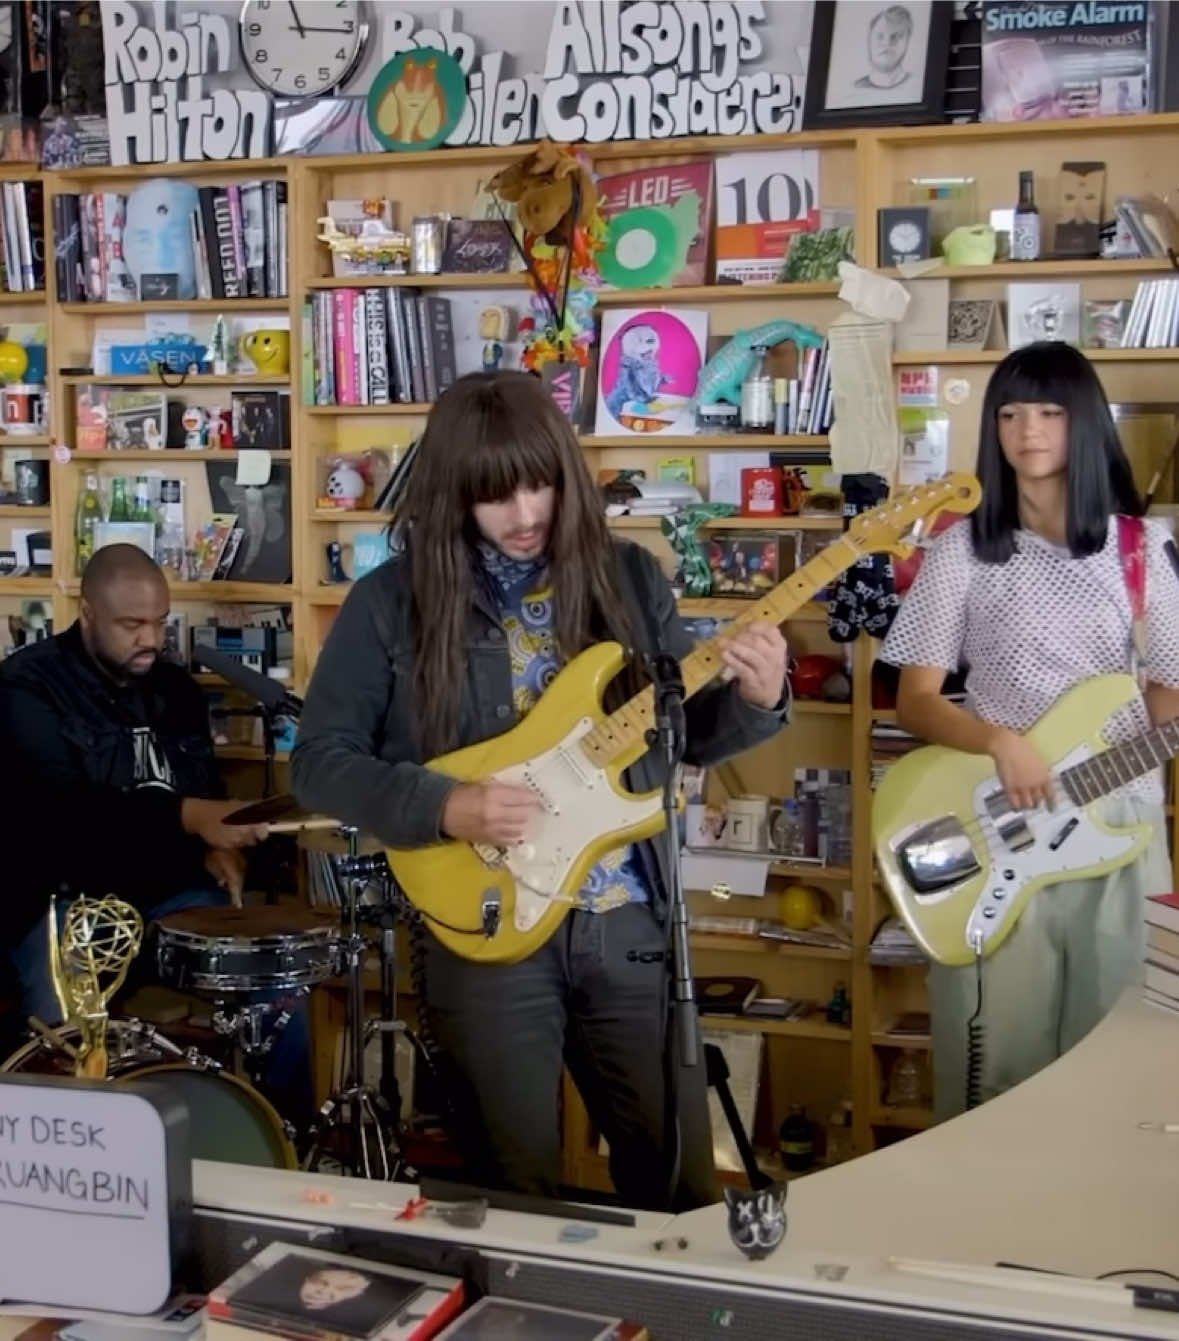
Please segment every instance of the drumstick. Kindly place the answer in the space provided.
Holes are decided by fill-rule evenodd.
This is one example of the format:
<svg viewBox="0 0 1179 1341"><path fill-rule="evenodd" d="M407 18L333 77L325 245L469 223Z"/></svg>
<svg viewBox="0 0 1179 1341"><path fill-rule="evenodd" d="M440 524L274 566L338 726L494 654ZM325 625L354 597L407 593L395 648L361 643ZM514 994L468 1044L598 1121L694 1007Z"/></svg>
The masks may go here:
<svg viewBox="0 0 1179 1341"><path fill-rule="evenodd" d="M308 830L336 829L341 827L341 821L325 817L315 819L283 821L267 824L266 826L270 834L278 834Z"/></svg>

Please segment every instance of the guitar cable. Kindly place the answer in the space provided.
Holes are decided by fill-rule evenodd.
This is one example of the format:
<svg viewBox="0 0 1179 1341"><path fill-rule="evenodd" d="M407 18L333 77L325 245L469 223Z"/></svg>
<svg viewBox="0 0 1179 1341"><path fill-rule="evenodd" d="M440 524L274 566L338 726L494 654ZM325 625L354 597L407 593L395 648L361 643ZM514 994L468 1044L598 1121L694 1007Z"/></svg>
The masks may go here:
<svg viewBox="0 0 1179 1341"><path fill-rule="evenodd" d="M983 1073L985 1026L981 1018L983 1007L983 960L981 945L976 945L975 956L976 982L976 1004L974 1013L967 1023L967 1045L965 1105L967 1112L980 1104Z"/></svg>

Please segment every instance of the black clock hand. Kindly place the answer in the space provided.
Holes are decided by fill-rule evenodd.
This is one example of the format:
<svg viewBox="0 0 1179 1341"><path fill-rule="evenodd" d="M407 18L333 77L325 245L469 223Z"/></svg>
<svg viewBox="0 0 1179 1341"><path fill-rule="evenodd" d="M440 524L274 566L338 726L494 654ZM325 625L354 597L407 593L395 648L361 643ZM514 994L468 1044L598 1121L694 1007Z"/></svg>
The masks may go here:
<svg viewBox="0 0 1179 1341"><path fill-rule="evenodd" d="M305 36L307 30L306 29L299 18L293 0L288 0L289 7L296 26L296 30L299 32L300 36Z"/></svg>
<svg viewBox="0 0 1179 1341"><path fill-rule="evenodd" d="M291 28L290 31L298 31L302 34L309 33L324 33L353 35L354 29L350 28L333 28L309 26L305 25L298 29Z"/></svg>

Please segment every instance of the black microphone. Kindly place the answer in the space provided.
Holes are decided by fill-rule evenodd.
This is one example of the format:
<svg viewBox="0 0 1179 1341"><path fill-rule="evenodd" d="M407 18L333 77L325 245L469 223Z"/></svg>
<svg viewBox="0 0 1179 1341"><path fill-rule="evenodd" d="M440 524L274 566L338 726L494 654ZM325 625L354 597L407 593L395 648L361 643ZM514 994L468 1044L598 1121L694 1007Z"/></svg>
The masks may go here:
<svg viewBox="0 0 1179 1341"><path fill-rule="evenodd" d="M236 657L207 646L198 645L193 648L193 660L213 672L222 676L228 682L259 701L267 709L288 716L297 717L302 707L302 700L284 688L281 683L246 666Z"/></svg>

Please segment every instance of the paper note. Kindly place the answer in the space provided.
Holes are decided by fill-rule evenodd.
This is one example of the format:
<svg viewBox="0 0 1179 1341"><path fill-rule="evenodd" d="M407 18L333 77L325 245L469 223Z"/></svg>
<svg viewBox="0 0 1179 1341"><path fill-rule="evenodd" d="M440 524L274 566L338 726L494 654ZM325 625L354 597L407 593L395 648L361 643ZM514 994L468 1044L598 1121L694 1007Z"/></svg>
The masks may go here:
<svg viewBox="0 0 1179 1341"><path fill-rule="evenodd" d="M861 268L850 262L841 261L837 269L842 282L838 297L861 315L884 321L898 322L903 318L910 300L905 287L887 276Z"/></svg>
<svg viewBox="0 0 1179 1341"><path fill-rule="evenodd" d="M239 451L235 481L238 485L263 486L269 482L271 474L271 454L268 450L248 449Z"/></svg>
<svg viewBox="0 0 1179 1341"><path fill-rule="evenodd" d="M831 465L837 474L875 473L890 479L897 463L898 439L891 359L892 329L890 323L847 312L833 321L828 331L834 412L830 433Z"/></svg>

